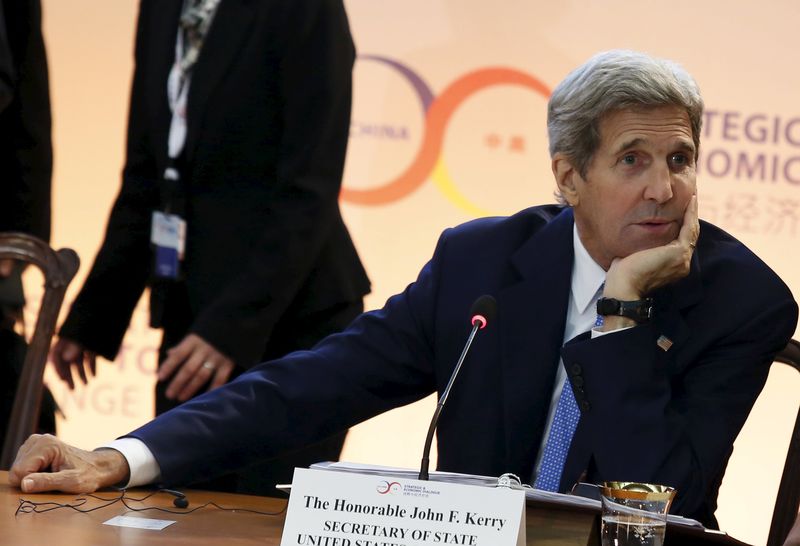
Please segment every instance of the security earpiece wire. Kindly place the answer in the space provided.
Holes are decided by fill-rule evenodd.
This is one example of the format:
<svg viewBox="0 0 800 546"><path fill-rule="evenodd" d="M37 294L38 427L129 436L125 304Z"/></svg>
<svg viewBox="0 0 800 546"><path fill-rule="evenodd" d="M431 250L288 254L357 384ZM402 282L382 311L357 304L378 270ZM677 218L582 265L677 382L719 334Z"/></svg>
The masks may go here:
<svg viewBox="0 0 800 546"><path fill-rule="evenodd" d="M190 514L203 508L212 507L222 511L231 512L243 512L269 516L278 516L284 513L288 506L288 499L281 510L274 512L261 511L252 509L222 506L212 501L190 508L179 510L157 507L138 507L132 506L127 502L144 502L154 495L163 491L162 488L151 492L140 498L127 496L127 490L122 490L120 495L110 498L102 497L91 493L75 499L75 503L59 503L51 501L43 502L36 502L21 498L15 514L43 513L62 508L68 508L81 513L87 513L102 509L120 502L131 512L155 511L181 515ZM88 501L87 497L99 500L105 504L90 508L82 508Z"/></svg>
<svg viewBox="0 0 800 546"><path fill-rule="evenodd" d="M82 497L76 498L74 504L66 503L59 503L51 501L43 502L36 502L21 498L19 500L19 505L15 513L15 517L20 514L37 513L43 513L62 508L68 508L81 513L89 513L112 505L122 500L124 496L124 490L119 497L111 499L102 499L95 497L105 502L105 504L86 509L80 508L88 502L88 498Z"/></svg>

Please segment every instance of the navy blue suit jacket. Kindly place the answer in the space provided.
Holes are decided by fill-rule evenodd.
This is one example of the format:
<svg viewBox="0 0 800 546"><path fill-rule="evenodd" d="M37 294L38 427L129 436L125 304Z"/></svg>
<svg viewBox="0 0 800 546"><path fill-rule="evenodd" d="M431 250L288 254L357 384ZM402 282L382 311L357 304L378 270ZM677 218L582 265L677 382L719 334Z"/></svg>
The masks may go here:
<svg viewBox="0 0 800 546"><path fill-rule="evenodd" d="M657 313L650 323L593 340L583 334L562 347L573 260L573 211L552 206L530 208L508 218L481 219L444 232L433 257L406 291L391 298L383 309L364 314L343 333L329 337L314 348L260 366L222 388L191 401L134 432L155 454L167 483L185 482L323 437L389 409L412 402L445 387L470 328L468 313L473 300L485 293L498 299L497 320L477 337L441 417L438 431L439 469L489 475L510 472L529 477L541 442L559 360L562 356L582 412L560 485L565 491L586 472L585 481L631 480L670 484L679 490L674 511L712 524L717 488L734 440L765 381L772 358L794 332L798 308L785 284L743 245L711 224L701 223L701 234L688 277L653 294ZM666 352L656 342L662 334L673 342Z"/></svg>

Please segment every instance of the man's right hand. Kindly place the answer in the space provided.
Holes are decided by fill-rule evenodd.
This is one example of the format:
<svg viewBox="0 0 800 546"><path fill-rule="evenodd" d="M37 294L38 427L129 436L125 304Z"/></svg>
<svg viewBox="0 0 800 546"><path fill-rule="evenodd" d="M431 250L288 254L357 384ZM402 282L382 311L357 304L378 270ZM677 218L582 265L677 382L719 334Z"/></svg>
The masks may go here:
<svg viewBox="0 0 800 546"><path fill-rule="evenodd" d="M127 461L121 453L112 449L104 449L96 451L85 451L69 445L51 435L32 435L21 447L8 475L10 485L18 487L25 493L31 493L57 490L70 493L89 493L127 480L129 469Z"/></svg>
<svg viewBox="0 0 800 546"><path fill-rule="evenodd" d="M614 259L608 270L604 287L604 296L625 300L638 300L658 288L673 283L689 274L692 258L700 233L697 198L695 194L690 199L685 210L680 230L676 239L665 245L638 251L626 257Z"/></svg>
<svg viewBox="0 0 800 546"><path fill-rule="evenodd" d="M51 349L50 358L54 365L56 372L63 381L66 382L70 390L74 390L74 382L72 374L72 367L74 366L78 373L84 385L88 383L87 369L93 378L96 373L96 353L87 350L80 344L72 340L65 338L60 338Z"/></svg>

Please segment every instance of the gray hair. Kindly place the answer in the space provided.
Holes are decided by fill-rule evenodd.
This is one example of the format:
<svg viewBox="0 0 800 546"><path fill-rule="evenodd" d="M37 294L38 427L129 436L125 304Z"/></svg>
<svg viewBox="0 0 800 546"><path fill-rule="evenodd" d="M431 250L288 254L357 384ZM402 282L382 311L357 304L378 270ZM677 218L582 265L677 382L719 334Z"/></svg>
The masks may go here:
<svg viewBox="0 0 800 546"><path fill-rule="evenodd" d="M686 109L690 121L695 147L698 151L702 124L703 102L696 82L681 66L672 61L654 58L642 53L626 50L613 50L597 54L569 74L554 90L548 104L548 119L549 149L551 157L560 152L567 156L581 176L585 177L593 155L600 143L599 123L606 114L630 107L680 106Z"/></svg>

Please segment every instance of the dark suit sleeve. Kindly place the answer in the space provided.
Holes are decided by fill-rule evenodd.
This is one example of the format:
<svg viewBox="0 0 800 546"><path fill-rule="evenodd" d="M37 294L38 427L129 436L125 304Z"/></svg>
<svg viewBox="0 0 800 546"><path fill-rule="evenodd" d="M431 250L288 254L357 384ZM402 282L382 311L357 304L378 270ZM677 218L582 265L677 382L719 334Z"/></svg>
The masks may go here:
<svg viewBox="0 0 800 546"><path fill-rule="evenodd" d="M156 171L149 141L145 100L143 91L148 75L144 52L147 42L144 25L147 20L147 2L142 2L137 29L135 57L136 61L131 96L128 126L126 160L121 188L110 213L105 236L86 281L71 308L70 312L59 333L63 337L71 338L110 360L115 358L133 311L144 289L151 267L149 241L151 213L158 205L159 194L155 175Z"/></svg>
<svg viewBox="0 0 800 546"><path fill-rule="evenodd" d="M191 330L242 365L247 366L259 361L274 326L308 277L323 246L332 233L340 231L338 201L350 120L351 92L351 73L355 54L342 2L337 0L324 0L316 2L287 2L286 22L281 25L285 47L280 66L280 86L283 132L280 144L275 186L259 232L252 234L256 239L248 265L196 319Z"/></svg>
<svg viewBox="0 0 800 546"><path fill-rule="evenodd" d="M591 340L582 339L566 345L562 352L565 366L575 388L575 378L580 376L580 391L575 395L584 405L567 466L588 462L591 481L620 480L665 484L675 487L678 493L672 511L708 523L713 521L713 507L707 505L709 496L714 496L733 443L764 384L773 358L793 333L797 318L797 307L786 288L768 289L755 298L740 297L739 308L721 312L721 302L708 301L692 310L698 316L689 322L703 328L703 332L690 332L688 341L671 349L675 354L663 351L656 342L661 332L652 323ZM706 340L701 344L692 343L691 337ZM719 324L733 324L726 332ZM573 457L578 453L589 454L586 458Z"/></svg>
<svg viewBox="0 0 800 546"><path fill-rule="evenodd" d="M311 350L294 352L283 358L258 365L228 384L190 400L130 434L144 442L156 457L165 484L190 483L317 441L385 411L423 398L436 389L434 328L440 271L435 257L421 272L417 280L402 293L390 298L382 309L360 315L344 332L330 336Z"/></svg>

